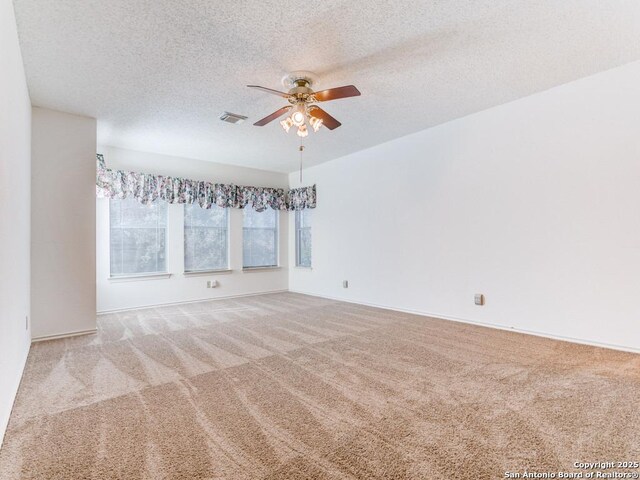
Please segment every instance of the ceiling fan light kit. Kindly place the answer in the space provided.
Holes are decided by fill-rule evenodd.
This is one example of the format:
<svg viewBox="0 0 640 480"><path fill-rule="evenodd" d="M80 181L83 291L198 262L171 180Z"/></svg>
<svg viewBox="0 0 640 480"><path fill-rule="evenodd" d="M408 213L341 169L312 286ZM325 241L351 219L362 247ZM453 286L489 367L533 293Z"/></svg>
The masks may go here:
<svg viewBox="0 0 640 480"><path fill-rule="evenodd" d="M311 115L309 120L314 132L318 132L323 123L323 120L319 118L312 116Z"/></svg>
<svg viewBox="0 0 640 480"><path fill-rule="evenodd" d="M298 127L304 125L305 121L306 113L305 109L306 110L302 104L301 104L296 107L298 109L290 117L292 121L293 125L294 125Z"/></svg>
<svg viewBox="0 0 640 480"><path fill-rule="evenodd" d="M317 92L311 88L316 78L313 73L305 71L296 71L285 76L282 81L283 85L288 88L288 92L283 92L255 85L248 85L248 87L260 90L287 99L290 104L280 109L268 116L254 123L255 126L264 126L291 111L291 115L279 123L287 134L293 125L297 127L297 134L301 137L306 137L308 133L307 122L316 133L323 125L332 131L342 124L315 103L350 97L361 95L356 87L352 85L334 88Z"/></svg>
<svg viewBox="0 0 640 480"><path fill-rule="evenodd" d="M287 117L286 119L281 121L280 123L284 130L288 133L290 129L293 125L293 120L290 118L292 117Z"/></svg>

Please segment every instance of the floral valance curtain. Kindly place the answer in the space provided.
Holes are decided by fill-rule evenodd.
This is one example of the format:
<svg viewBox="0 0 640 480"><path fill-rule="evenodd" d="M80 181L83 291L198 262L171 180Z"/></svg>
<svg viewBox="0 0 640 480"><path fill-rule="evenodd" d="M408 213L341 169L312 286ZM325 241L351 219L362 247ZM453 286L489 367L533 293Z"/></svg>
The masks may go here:
<svg viewBox="0 0 640 480"><path fill-rule="evenodd" d="M99 197L116 198L122 199L132 197L145 205L159 198L169 203L197 203L204 208L209 208L213 205L234 208L243 208L249 204L257 211L262 211L269 207L276 210L298 210L316 207L316 186L312 186L288 190L271 188L222 184L173 177L107 169L102 154L97 154L97 165L96 192Z"/></svg>

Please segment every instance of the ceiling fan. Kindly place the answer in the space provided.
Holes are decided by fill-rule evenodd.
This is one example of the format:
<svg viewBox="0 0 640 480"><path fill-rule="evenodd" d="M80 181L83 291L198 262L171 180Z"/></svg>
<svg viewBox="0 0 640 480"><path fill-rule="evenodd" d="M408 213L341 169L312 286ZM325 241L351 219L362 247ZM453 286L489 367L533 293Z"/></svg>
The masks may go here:
<svg viewBox="0 0 640 480"><path fill-rule="evenodd" d="M268 116L254 123L255 126L263 126L291 111L291 115L279 123L287 133L292 126L297 126L297 134L301 137L306 137L308 133L306 122L317 132L323 125L331 130L339 127L341 123L317 105L316 103L361 95L358 89L352 85L339 87L316 92L311 88L316 78L311 72L301 71L296 71L284 77L282 83L289 92L283 92L256 85L248 85L248 87L256 89L285 98L291 104L281 108Z"/></svg>

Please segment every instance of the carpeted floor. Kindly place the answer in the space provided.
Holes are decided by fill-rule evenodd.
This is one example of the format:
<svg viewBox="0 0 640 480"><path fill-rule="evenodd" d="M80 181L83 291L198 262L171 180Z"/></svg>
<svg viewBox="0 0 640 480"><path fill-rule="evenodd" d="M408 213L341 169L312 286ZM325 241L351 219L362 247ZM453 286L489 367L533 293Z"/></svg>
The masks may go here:
<svg viewBox="0 0 640 480"><path fill-rule="evenodd" d="M1 479L274 479L499 479L508 471L571 471L575 461L640 461L640 356L287 293L117 313L99 317L99 334L33 344L0 457Z"/></svg>

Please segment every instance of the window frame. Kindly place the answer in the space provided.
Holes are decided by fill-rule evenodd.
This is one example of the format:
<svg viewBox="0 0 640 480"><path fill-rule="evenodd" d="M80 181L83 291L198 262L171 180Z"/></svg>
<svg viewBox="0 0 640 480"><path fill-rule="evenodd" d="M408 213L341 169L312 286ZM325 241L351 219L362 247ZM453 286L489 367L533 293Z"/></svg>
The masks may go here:
<svg viewBox="0 0 640 480"><path fill-rule="evenodd" d="M109 279L115 281L133 279L160 278L169 278L171 274L169 272L169 211L168 204L165 205L164 210L165 218L163 230L164 230L164 270L159 270L148 272L131 272L114 274L112 270L112 260L113 256L112 243L112 233L113 229L112 222L112 202L117 201L119 202L130 201L138 203L142 207L146 208L150 205L139 203L135 198L108 198L108 221L109 243ZM144 229L149 229L150 227L131 226L125 227L115 227L121 231L127 230ZM163 201L158 199L150 204ZM158 249L156 256L161 252ZM159 229L156 223L156 231ZM124 261L124 255L122 257Z"/></svg>
<svg viewBox="0 0 640 480"><path fill-rule="evenodd" d="M186 268L186 244L187 238L186 231L187 227L186 220L186 213L187 205L196 206L202 208L199 204L194 203L192 204L184 204L183 213L183 274L188 275L195 275L207 273L226 272L230 272L230 219L229 208L214 206L217 208L222 208L225 213L225 227L226 231L225 240L226 253L225 258L226 260L224 268L208 269L190 270ZM200 228L223 229L220 227L198 227Z"/></svg>
<svg viewBox="0 0 640 480"><path fill-rule="evenodd" d="M248 205L243 209L242 240L242 269L246 271L266 269L267 270L280 268L280 211L269 207L261 212L253 212L260 214L268 211L272 211L275 217L274 237L275 247L275 264L271 265L247 266L245 264L245 259L244 252L246 235L245 232L247 229L252 230L272 230L272 228L258 227L245 227L245 211L250 208L253 209L253 205Z"/></svg>
<svg viewBox="0 0 640 480"><path fill-rule="evenodd" d="M295 210L295 220L294 224L295 240L295 263L296 267L301 268L306 268L311 269L313 264L312 257L312 251L309 252L309 264L307 265L302 263L301 258L301 235L303 230L308 230L311 237L312 233L312 225L302 227L300 226L301 222L301 218L305 209L301 209L299 210Z"/></svg>

